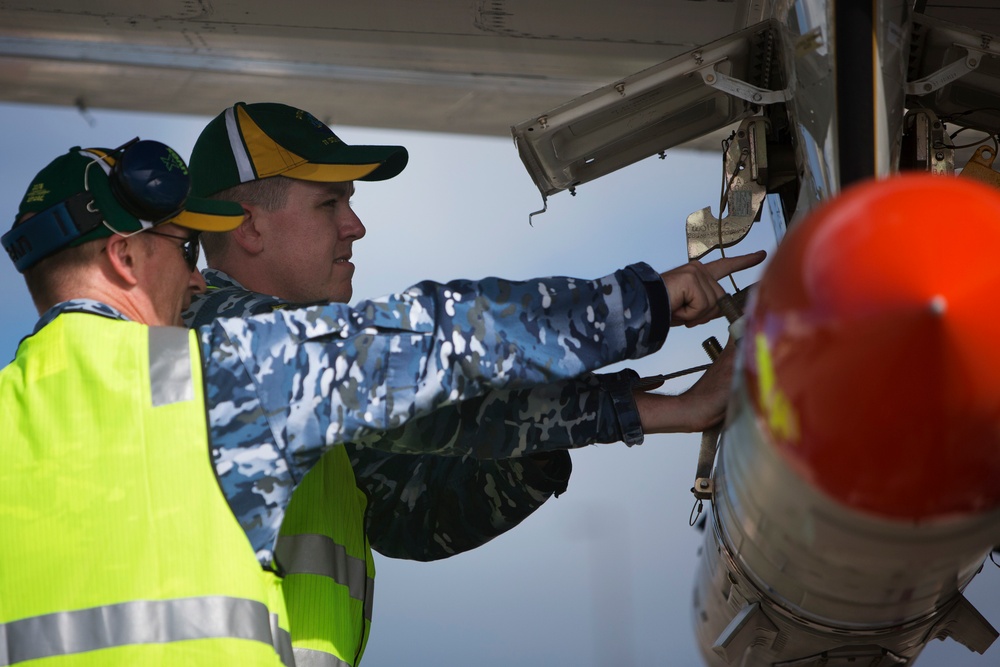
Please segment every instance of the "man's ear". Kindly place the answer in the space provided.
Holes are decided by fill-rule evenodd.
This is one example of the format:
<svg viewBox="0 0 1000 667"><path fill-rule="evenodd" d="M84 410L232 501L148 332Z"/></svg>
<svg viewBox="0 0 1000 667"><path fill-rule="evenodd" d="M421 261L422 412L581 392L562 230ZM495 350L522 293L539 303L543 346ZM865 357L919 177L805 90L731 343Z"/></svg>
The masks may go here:
<svg viewBox="0 0 1000 667"><path fill-rule="evenodd" d="M135 286L138 282L136 259L142 250L140 246L144 241L134 236L123 236L113 233L107 240L106 249L112 272L121 280L130 286Z"/></svg>
<svg viewBox="0 0 1000 667"><path fill-rule="evenodd" d="M243 204L244 214L244 221L230 233L232 240L237 244L247 253L253 255L259 254L263 250L264 242L262 231L264 227L261 223L266 222L267 212L262 207L252 204Z"/></svg>

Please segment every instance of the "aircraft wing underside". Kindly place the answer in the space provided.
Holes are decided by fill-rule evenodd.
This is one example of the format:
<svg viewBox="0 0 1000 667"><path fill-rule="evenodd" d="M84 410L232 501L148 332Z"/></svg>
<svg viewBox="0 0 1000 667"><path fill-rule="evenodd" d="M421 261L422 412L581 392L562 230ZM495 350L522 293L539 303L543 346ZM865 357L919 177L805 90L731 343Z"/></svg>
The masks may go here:
<svg viewBox="0 0 1000 667"><path fill-rule="evenodd" d="M141 6L122 0L100 0L83 4L66 0L6 0L0 4L0 101L207 115L238 101L280 100L312 111L328 123L509 137L509 127L547 109L765 19L770 3L763 0L625 0L616 4L597 0L440 0L418 3L396 0L369 3L244 0L158 0ZM916 11L996 34L1000 32L1000 13L990 0L916 0ZM716 134L688 146L718 149Z"/></svg>
<svg viewBox="0 0 1000 667"><path fill-rule="evenodd" d="M432 3L391 0L369 3L244 0L160 0L140 6L120 0L81 3L64 0L11 0L0 3L0 99L16 102L212 115L235 101L280 100L309 110L330 123L489 135L509 135L509 126L536 113L760 20L749 1L650 0L609 3L598 0L438 0Z"/></svg>

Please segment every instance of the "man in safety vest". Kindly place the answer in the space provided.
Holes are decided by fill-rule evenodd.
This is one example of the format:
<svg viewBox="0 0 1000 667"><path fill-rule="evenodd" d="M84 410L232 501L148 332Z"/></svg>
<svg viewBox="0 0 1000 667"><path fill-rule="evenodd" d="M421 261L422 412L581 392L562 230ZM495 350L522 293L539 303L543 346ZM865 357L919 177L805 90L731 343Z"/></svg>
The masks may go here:
<svg viewBox="0 0 1000 667"><path fill-rule="evenodd" d="M350 442L324 456L296 490L278 540L276 557L282 568L295 652L301 664L307 656L321 664L356 666L370 629L373 588L357 586L355 597L333 563L344 552L374 575L370 547L356 538L367 536L372 547L386 556L424 561L443 558L477 547L518 524L552 495L565 491L572 466L567 449L597 443L642 441L638 412L631 396L630 372L608 376L586 375L558 385L513 392L495 392L473 403L463 403L380 436L380 449ZM404 147L349 145L310 113L281 103L238 103L219 114L201 133L190 159L195 194L242 203L245 223L231 232L201 235L209 267L202 272L209 290L195 297L184 321L197 327L220 317L244 317L311 302L348 302L352 295L352 244L365 236L366 228L350 206L355 181L382 181L398 175L408 163ZM455 457L454 452L487 452L498 459ZM358 550L346 546L353 536ZM512 460L509 451L525 454ZM447 445L452 451L432 452Z"/></svg>
<svg viewBox="0 0 1000 667"><path fill-rule="evenodd" d="M241 222L239 206L190 199L187 168L174 151L157 142L133 141L115 150L74 148L42 169L27 189L13 227L0 240L26 281L41 319L0 374L0 438L7 455L0 471L0 619L5 665L47 658L47 665L295 665L275 545L293 490L323 455L349 442L403 452L418 446L413 439L383 437L413 421L498 391L519 391L571 381L581 373L658 350L671 320L700 319L717 312L718 273L750 266L760 258L732 258L720 265L689 265L661 275L640 262L598 280L559 279L422 282L392 296L360 302L354 308L336 302L182 329L180 313L205 285L196 267L199 232L225 232ZM635 393L643 430L651 432L704 427L722 418L732 357L695 384L704 399L691 413L684 398ZM368 574L358 567L358 537L346 539L344 566L350 595ZM293 528L295 535L323 536L308 525ZM496 449L498 459L530 453ZM354 507L335 514L338 521L354 515Z"/></svg>

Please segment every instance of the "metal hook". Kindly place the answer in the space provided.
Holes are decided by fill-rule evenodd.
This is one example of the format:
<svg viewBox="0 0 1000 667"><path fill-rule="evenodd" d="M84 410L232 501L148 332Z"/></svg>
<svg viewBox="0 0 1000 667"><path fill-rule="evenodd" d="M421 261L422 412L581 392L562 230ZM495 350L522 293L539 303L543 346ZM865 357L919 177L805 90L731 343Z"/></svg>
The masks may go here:
<svg viewBox="0 0 1000 667"><path fill-rule="evenodd" d="M532 220L533 216L547 212L547 197L543 195L543 208L537 211L533 212L529 214L529 226L533 226L533 222Z"/></svg>
<svg viewBox="0 0 1000 667"><path fill-rule="evenodd" d="M703 507L703 501L700 499L696 499L691 511L689 515L689 526L694 526L698 519L702 511Z"/></svg>

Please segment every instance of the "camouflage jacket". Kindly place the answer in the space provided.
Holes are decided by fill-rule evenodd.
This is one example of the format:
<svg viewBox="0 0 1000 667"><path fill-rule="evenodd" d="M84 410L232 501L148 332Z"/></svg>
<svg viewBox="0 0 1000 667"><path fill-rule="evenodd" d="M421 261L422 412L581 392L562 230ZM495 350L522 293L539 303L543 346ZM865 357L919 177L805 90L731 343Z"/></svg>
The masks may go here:
<svg viewBox="0 0 1000 667"><path fill-rule="evenodd" d="M443 409L366 440L380 440L384 450L345 442L358 485L368 496L367 532L373 548L387 556L417 560L441 559L479 546L521 522L551 496L564 492L572 468L565 448L516 458L490 458L516 442L514 452L534 441L547 440L566 448L627 439L619 423L634 424L631 440L642 437L628 384L621 376L590 375L524 390L496 391ZM207 324L217 317L241 317L295 307L285 300L249 291L222 271L207 269L203 271L209 293L196 297L184 317L188 326ZM426 441L448 444L458 455L421 454ZM627 397L616 402L612 396Z"/></svg>
<svg viewBox="0 0 1000 667"><path fill-rule="evenodd" d="M539 385L562 382L614 362L651 353L662 345L670 318L661 279L648 265L637 264L595 281L555 278L518 282L495 279L418 284L401 293L351 306L334 304L271 312L244 319L223 317L197 329L203 368L211 456L224 493L263 565L269 566L278 529L294 486L329 447L353 441L382 451L461 456L484 453L461 447L463 440L395 439L379 435L468 400L481 400L493 391L523 391ZM524 443L517 439L489 451L496 459L566 449L565 441L542 439ZM124 319L119 312L104 305L83 300L61 304L43 316L38 329L61 312L73 309Z"/></svg>

